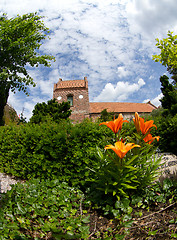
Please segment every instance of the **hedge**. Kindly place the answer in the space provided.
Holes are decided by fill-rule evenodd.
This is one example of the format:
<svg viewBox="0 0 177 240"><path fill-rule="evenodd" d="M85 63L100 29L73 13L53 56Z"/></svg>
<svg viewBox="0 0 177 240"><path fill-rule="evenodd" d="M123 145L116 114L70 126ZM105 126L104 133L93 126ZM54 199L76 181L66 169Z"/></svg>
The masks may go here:
<svg viewBox="0 0 177 240"><path fill-rule="evenodd" d="M60 180L69 182L73 185L78 184L76 183L84 184L85 178L89 177L92 172L90 170L96 162L95 153L96 155L96 146L104 147L108 140L106 137L106 132L112 134L109 129L100 127L99 124L88 121L85 121L79 124L73 125L67 121L64 121L59 124L53 122L43 123L39 125L37 124L28 124L16 126L6 126L0 128L0 171L4 172L23 179L39 178L44 179L54 179L58 178Z"/></svg>

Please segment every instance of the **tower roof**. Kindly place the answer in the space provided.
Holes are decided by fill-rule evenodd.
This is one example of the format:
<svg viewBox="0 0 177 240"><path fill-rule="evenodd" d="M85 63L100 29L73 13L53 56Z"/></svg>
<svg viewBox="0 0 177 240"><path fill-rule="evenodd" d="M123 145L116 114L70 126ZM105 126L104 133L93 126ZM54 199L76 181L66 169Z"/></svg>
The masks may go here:
<svg viewBox="0 0 177 240"><path fill-rule="evenodd" d="M88 78L84 77L84 80L66 80L64 81L61 79L60 78L57 84L55 84L55 89L53 90L58 89L74 88L88 88L88 84L87 79Z"/></svg>

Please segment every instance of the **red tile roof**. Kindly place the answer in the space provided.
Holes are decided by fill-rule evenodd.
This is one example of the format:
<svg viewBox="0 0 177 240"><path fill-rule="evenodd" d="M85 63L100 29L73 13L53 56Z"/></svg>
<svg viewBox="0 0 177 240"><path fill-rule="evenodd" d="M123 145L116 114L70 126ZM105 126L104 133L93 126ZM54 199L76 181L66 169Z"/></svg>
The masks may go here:
<svg viewBox="0 0 177 240"><path fill-rule="evenodd" d="M85 87L86 87L86 85L85 80L68 80L62 81L58 80L60 81L58 82L56 87L57 89L70 88Z"/></svg>
<svg viewBox="0 0 177 240"><path fill-rule="evenodd" d="M152 104L150 102L146 103L137 103L119 102L90 102L90 113L100 113L105 109L107 109L108 112L112 112L123 113L127 112L132 113L138 112L139 113L148 113L153 112L151 111L157 108Z"/></svg>

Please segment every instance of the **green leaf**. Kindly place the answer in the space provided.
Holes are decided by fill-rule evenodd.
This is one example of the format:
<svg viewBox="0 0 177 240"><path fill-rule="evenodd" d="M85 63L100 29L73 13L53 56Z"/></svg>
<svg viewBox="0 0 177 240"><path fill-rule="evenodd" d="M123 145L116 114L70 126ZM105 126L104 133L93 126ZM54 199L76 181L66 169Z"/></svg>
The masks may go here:
<svg viewBox="0 0 177 240"><path fill-rule="evenodd" d="M132 186L128 184L122 183L120 184L128 189L136 189L137 187L136 186Z"/></svg>
<svg viewBox="0 0 177 240"><path fill-rule="evenodd" d="M97 147L97 152L100 159L103 159L103 157L104 159L103 154L100 148L97 146L96 149Z"/></svg>
<svg viewBox="0 0 177 240"><path fill-rule="evenodd" d="M129 166L137 157L138 159L138 155L133 156L130 160L129 159L126 163L126 166Z"/></svg>
<svg viewBox="0 0 177 240"><path fill-rule="evenodd" d="M21 214L26 214L27 210L22 206L22 203L21 205L18 201L17 204L17 206L19 211L20 211Z"/></svg>
<svg viewBox="0 0 177 240"><path fill-rule="evenodd" d="M17 223L11 223L7 225L8 229L18 230L19 229L19 225L18 227Z"/></svg>
<svg viewBox="0 0 177 240"><path fill-rule="evenodd" d="M171 236L171 238L177 238L177 234L176 233L172 233Z"/></svg>
<svg viewBox="0 0 177 240"><path fill-rule="evenodd" d="M68 233L64 234L53 233L55 234L51 235L57 240L70 239L80 239L80 234L76 234L74 235L69 233L68 235Z"/></svg>
<svg viewBox="0 0 177 240"><path fill-rule="evenodd" d="M113 191L113 196L114 196L118 193L116 191Z"/></svg>
<svg viewBox="0 0 177 240"><path fill-rule="evenodd" d="M82 222L85 223L89 223L90 221L90 215L86 216L88 217L82 218Z"/></svg>
<svg viewBox="0 0 177 240"><path fill-rule="evenodd" d="M125 238L125 234L116 234L115 236L115 240L123 240Z"/></svg>
<svg viewBox="0 0 177 240"><path fill-rule="evenodd" d="M159 231L157 230L153 230L155 231L150 231L149 230L148 235L153 235L151 236L157 235L155 234Z"/></svg>
<svg viewBox="0 0 177 240"><path fill-rule="evenodd" d="M125 164L125 168L127 168L132 170L136 170L138 169L134 167L129 165L130 166L126 165Z"/></svg>

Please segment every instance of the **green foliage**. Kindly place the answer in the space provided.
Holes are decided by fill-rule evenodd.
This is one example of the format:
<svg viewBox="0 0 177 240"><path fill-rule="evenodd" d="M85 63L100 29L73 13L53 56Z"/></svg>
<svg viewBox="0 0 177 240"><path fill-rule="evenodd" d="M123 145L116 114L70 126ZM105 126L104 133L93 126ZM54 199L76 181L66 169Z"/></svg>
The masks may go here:
<svg viewBox="0 0 177 240"><path fill-rule="evenodd" d="M58 171L62 172L66 164L62 165L67 151L67 139L65 125L66 127L67 123L59 125L53 123L49 124L45 123L40 125L30 124L16 126L2 127L0 134L1 149L0 154L0 169L15 176L20 177L25 179L29 179L35 177L48 178L53 178L58 175Z"/></svg>
<svg viewBox="0 0 177 240"><path fill-rule="evenodd" d="M148 186L140 191L138 191L133 195L131 197L131 204L137 207L145 208L149 208L150 206L157 205L157 203L165 203L175 201L177 198L176 196L177 192L177 185L176 181L168 178L166 178L162 183L158 182L154 182L151 186Z"/></svg>
<svg viewBox="0 0 177 240"><path fill-rule="evenodd" d="M37 103L34 108L32 117L30 118L30 122L33 123L38 124L42 122L44 122L50 119L51 120L55 122L60 122L62 118L63 119L67 119L71 115L70 104L67 102L63 102L59 104L56 100L57 99L52 99L47 102L48 103L42 102L44 103Z"/></svg>
<svg viewBox="0 0 177 240"><path fill-rule="evenodd" d="M158 144L158 148L159 148L161 152L168 152L177 155L177 144L176 140L177 128L177 114L173 116L169 115L168 114L165 118L164 115L164 110L165 109L161 108L157 110L154 113L152 112L150 117L155 121L157 127L157 131L154 127L154 129L152 129L152 133L160 136L160 140Z"/></svg>
<svg viewBox="0 0 177 240"><path fill-rule="evenodd" d="M117 226L113 229L109 228L105 233L95 232L99 239L124 239L133 222L132 218L133 208L137 209L139 217L143 208L147 209L154 204L163 203L168 200L170 203L176 199L177 192L175 183L167 178L162 184L153 182L159 165L159 162L152 158L155 148L152 146L143 142L141 134L140 137L136 132L133 121L128 124L124 124L119 136L124 138L124 140L134 142L140 144L142 148L135 148L128 152L124 158L120 159L110 150L106 152L102 150L104 146L117 140L111 130L104 126L100 126L96 123L86 120L81 123L74 125L67 121L62 121L58 124L50 121L39 124L25 124L25 125L0 127L0 170L25 179L29 179L35 177L40 177L36 180L31 180L24 185L18 184L5 194L3 194L3 199L0 203L0 239L45 239L50 236L53 239L89 239L90 232L89 227L90 218L83 205L84 199L83 193L67 185L81 187L84 191L87 187L88 199L94 203L94 208L100 208L105 213L117 220ZM159 127L161 120L161 115L160 110L152 114L158 121L154 123ZM173 126L177 126L176 121L176 116L173 124ZM150 134L152 134L156 131L154 127ZM98 155L96 151L96 146L98 146ZM149 234L153 235L153 231L149 231ZM173 121L169 117L168 121ZM64 181L68 183L61 183Z"/></svg>
<svg viewBox="0 0 177 240"><path fill-rule="evenodd" d="M110 194L120 199L121 196L128 197L128 190L132 189L136 189L139 184L137 180L135 164L137 156L132 158L127 161L127 159L120 159L115 153L110 151L105 152L105 153L100 150L102 149L98 149L98 154L100 158L98 169L95 170L95 177L92 181L96 183L96 189L102 191L106 194Z"/></svg>
<svg viewBox="0 0 177 240"><path fill-rule="evenodd" d="M125 157L121 158L114 152L111 150L104 151L98 148L98 164L93 170L95 174L91 181L89 192L92 199L99 205L106 206L113 206L118 199L118 201L124 198L129 198L137 189L140 191L150 185L151 185L158 175L158 171L157 170L160 165L161 159L154 158L153 156L155 153L155 149L152 144L148 144L144 142L144 136L142 134L134 133L130 136L126 136L126 132L123 127L129 124L124 124L121 130L113 141L114 142L119 141L123 138L123 141L138 144L141 146L128 151ZM130 134L132 131L130 129ZM132 123L130 126L132 127Z"/></svg>
<svg viewBox="0 0 177 240"><path fill-rule="evenodd" d="M159 62L166 67L168 67L170 71L170 73L173 73L174 70L174 73L177 69L177 35L173 35L173 32L168 31L167 38L165 38L162 40L156 39L157 43L156 44L157 48L160 49L160 54L158 55L153 55L152 58L155 62Z"/></svg>
<svg viewBox="0 0 177 240"><path fill-rule="evenodd" d="M169 78L165 75L164 75L160 77L161 86L162 84L161 90L163 94L163 96L161 100L162 106L164 109L165 110L163 114L166 116L166 115L171 114L174 116L177 112L177 91L173 85L169 83Z"/></svg>
<svg viewBox="0 0 177 240"><path fill-rule="evenodd" d="M11 126L1 127L0 132L0 171L5 172L24 179L39 178L44 179L48 178L53 179L57 178L61 181L66 181L73 185L86 185L86 178L89 178L92 173L90 170L96 164L95 157L96 144L97 145L103 148L107 140L105 135L105 131L98 126L98 124L87 121L79 124L73 125L67 121L63 121L58 124L53 122L48 122L40 124L28 124L16 126Z"/></svg>
<svg viewBox="0 0 177 240"><path fill-rule="evenodd" d="M81 123L75 125L70 129L68 141L67 145L68 149L67 154L65 160L67 163L68 179L72 184L84 186L89 183L85 180L90 178L94 173L90 169L97 165L97 159L95 155L96 150L96 146L104 147L107 142L112 136L112 132L107 129L101 129L98 124L90 121L86 119L86 120Z"/></svg>
<svg viewBox="0 0 177 240"><path fill-rule="evenodd" d="M169 152L173 153L177 155L177 145L176 141L177 127L177 91L174 85L170 83L169 82L169 78L165 75L164 75L160 77L160 81L162 85L161 89L163 94L163 96L161 100L160 100L162 104L162 108L159 109L151 113L152 118L155 120L157 126L157 130L154 129L151 131L160 136L160 138L159 147L162 152Z"/></svg>
<svg viewBox="0 0 177 240"><path fill-rule="evenodd" d="M35 179L25 183L26 184L18 184L13 186L11 190L4 195L1 201L0 216L0 239L4 240L7 239L46 239L47 236L53 239L88 239L89 233L89 228L88 224L90 221L90 217L84 209L84 196L82 192L70 187L66 183L62 183L58 180L52 180L40 181L39 179Z"/></svg>
<svg viewBox="0 0 177 240"><path fill-rule="evenodd" d="M108 112L107 113L107 109L103 109L105 110L101 111L101 115L99 119L101 122L111 121L113 119L114 113L110 112L112 113Z"/></svg>
<svg viewBox="0 0 177 240"><path fill-rule="evenodd" d="M35 86L33 79L29 74L26 68L27 65L33 67L38 67L39 64L49 67L50 65L50 60L55 59L48 55L40 55L38 51L43 41L47 38L48 30L45 26L42 20L42 17L38 16L37 13L31 13L21 16L16 16L18 17L8 19L4 13L0 18L0 125L4 125L3 118L3 114L5 105L6 105L10 90L14 92L17 89L26 93L27 95L27 86L31 85Z"/></svg>
<svg viewBox="0 0 177 240"><path fill-rule="evenodd" d="M50 66L48 60L52 60L53 57L46 55L40 56L38 50L42 44L42 41L46 39L49 31L45 26L42 20L41 21L42 17L37 15L37 13L31 13L21 16L16 16L18 17L8 19L6 15L1 16L0 27L0 44L1 48L0 63L1 70L0 77L5 75L6 82L8 77L9 81L5 84L9 84L12 91L15 91L16 88L25 92L27 91L24 85L35 85L32 78L29 75L25 67L26 64L37 67L39 64L43 64L45 66ZM23 74L23 76L19 76L19 72Z"/></svg>
<svg viewBox="0 0 177 240"><path fill-rule="evenodd" d="M26 117L24 117L23 111L19 116L17 123L17 125L22 124L28 123L27 122Z"/></svg>
<svg viewBox="0 0 177 240"><path fill-rule="evenodd" d="M177 155L177 143L176 139L177 133L177 113L174 117L170 117L170 116L161 119L161 122L157 131L158 133L161 137L160 144L159 142L159 147L162 152L170 152Z"/></svg>

